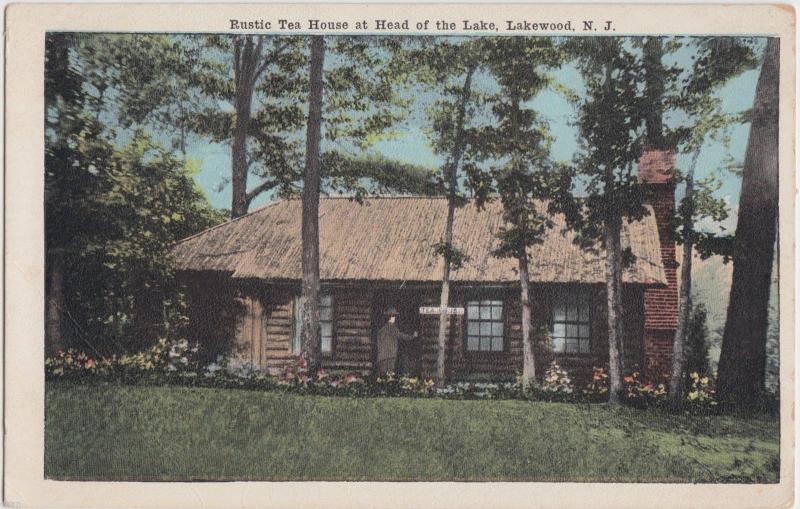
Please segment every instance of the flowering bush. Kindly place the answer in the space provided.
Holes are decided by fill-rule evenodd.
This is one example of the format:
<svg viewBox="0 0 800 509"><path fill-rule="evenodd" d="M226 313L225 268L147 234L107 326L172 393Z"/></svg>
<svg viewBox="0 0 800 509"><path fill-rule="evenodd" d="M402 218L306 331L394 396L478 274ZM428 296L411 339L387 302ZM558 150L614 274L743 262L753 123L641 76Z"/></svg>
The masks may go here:
<svg viewBox="0 0 800 509"><path fill-rule="evenodd" d="M435 396L451 399L519 399L522 395L521 386L519 382L515 383L481 383L459 382L435 390Z"/></svg>
<svg viewBox="0 0 800 509"><path fill-rule="evenodd" d="M562 394L573 394L573 388L572 381L566 370L562 369L559 365L553 362L545 373L545 375L542 381L539 385L539 390L547 393Z"/></svg>
<svg viewBox="0 0 800 509"><path fill-rule="evenodd" d="M46 376L53 377L59 377L78 378L89 375L93 375L106 374L110 370L112 363L110 359L103 357L94 358L84 352L73 349L59 350L56 355L45 359L45 370Z"/></svg>
<svg viewBox="0 0 800 509"><path fill-rule="evenodd" d="M390 373L377 377L372 383L370 388L373 395L382 396L396 396L425 397L434 395L435 393L433 380L419 377L410 377Z"/></svg>
<svg viewBox="0 0 800 509"><path fill-rule="evenodd" d="M714 407L717 403L714 398L715 392L711 379L707 376L702 376L696 372L690 374L691 386L687 395L687 399L690 404L695 406L707 408Z"/></svg>
<svg viewBox="0 0 800 509"><path fill-rule="evenodd" d="M628 375L623 377L625 395L627 402L636 406L646 406L663 401L667 393L666 387L663 383L655 384L648 382L642 382L639 371L635 371Z"/></svg>
<svg viewBox="0 0 800 509"><path fill-rule="evenodd" d="M190 346L187 340L170 341L162 338L149 348L138 352L108 357L93 357L82 351L73 349L61 350L54 356L45 359L45 374L51 378L69 378L73 379L96 375L107 375L116 374L126 378L134 377L146 374L152 374L156 375L176 372L184 374L197 372L199 365L197 357L198 346Z"/></svg>
<svg viewBox="0 0 800 509"><path fill-rule="evenodd" d="M608 377L603 368L594 367L592 376L590 381L583 390L584 395L592 399L601 399L606 398L609 390Z"/></svg>
<svg viewBox="0 0 800 509"><path fill-rule="evenodd" d="M552 362L541 380L533 383L524 392L520 378L514 383L486 383L464 382L453 383L438 389L430 378L403 376L392 373L372 378L356 372L332 373L320 368L316 373L310 373L305 356L300 356L295 364L272 376L254 365L232 365L223 356L203 366L198 359L198 348L185 340L169 341L161 338L154 346L140 352L110 357L95 357L74 349L63 350L45 360L45 372L48 379L66 379L75 380L103 378L128 383L178 384L182 385L261 390L281 390L292 393L358 397L380 396L385 397L435 397L453 399L517 399L570 402L594 402L606 400L609 389L609 377L603 368L594 368L591 379L583 389L575 391L569 372ZM639 370L623 377L624 387L623 401L634 406L644 407L665 402L667 391L665 385L641 381ZM685 410L707 410L715 406L713 379L692 372L691 385L687 392Z"/></svg>

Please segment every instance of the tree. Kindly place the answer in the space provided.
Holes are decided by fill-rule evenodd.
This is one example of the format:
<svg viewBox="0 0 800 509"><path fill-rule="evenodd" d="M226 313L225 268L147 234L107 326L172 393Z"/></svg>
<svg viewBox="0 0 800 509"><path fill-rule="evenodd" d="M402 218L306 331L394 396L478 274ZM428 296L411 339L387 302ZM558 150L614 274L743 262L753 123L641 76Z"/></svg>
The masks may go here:
<svg viewBox="0 0 800 509"><path fill-rule="evenodd" d="M442 284L440 296L440 302L436 370L435 378L438 385L444 384L446 359L449 297L451 272L460 268L464 261L464 254L454 245L453 236L456 208L463 203L463 198L459 192L459 170L467 144L467 131L473 99L473 79L481 63L481 40L460 41L455 43L446 41L427 41L404 55L406 61L422 63L416 72L422 82L441 97L427 112L432 122L432 141L435 149L446 157L440 176L442 193L447 195L447 213L443 239L433 247L443 260Z"/></svg>
<svg viewBox="0 0 800 509"><path fill-rule="evenodd" d="M48 343L62 341L61 346L80 346L102 353L139 348L167 330L162 311L173 306L177 299L178 289L168 264L167 252L173 242L219 222L219 217L193 182L191 164L181 162L154 145L144 133L134 132L125 147L114 145L115 133L98 121L96 89L78 60L79 36L74 34L48 34L46 41L45 83L46 118L45 135L45 236L48 279Z"/></svg>
<svg viewBox="0 0 800 509"><path fill-rule="evenodd" d="M745 408L755 408L764 390L769 297L777 225L778 203L778 153L779 39L769 38L756 88L750 133L745 156L738 218L733 256L733 277L719 365L718 396L723 404Z"/></svg>
<svg viewBox="0 0 800 509"><path fill-rule="evenodd" d="M458 167L465 148L464 127L467 104L470 100L472 78L476 68L476 63L470 63L467 67L458 107L457 117L454 128L455 130L453 148L447 168L448 210L446 221L445 242L440 247L440 253L444 259L440 301L437 360L436 367L436 380L438 385L443 385L445 378L445 364L447 340L447 331L450 282L451 269L457 269L461 264L462 254L453 248L453 234L455 210L457 203Z"/></svg>
<svg viewBox="0 0 800 509"><path fill-rule="evenodd" d="M305 38L258 35L91 35L84 36L83 65L91 68L98 78L92 81L118 99L111 106L106 100L107 114L118 117L125 128L147 126L162 132L180 132L178 146L184 147L189 132L200 139L231 146L232 217L246 213L253 201L265 193L295 194L303 177L303 152L308 76L302 71L310 58ZM405 114L405 101L399 98L394 86L403 81L407 72L397 66L393 55L402 43L394 38L338 36L329 38L331 58L326 60L326 101L323 107L327 118L324 142L335 145L338 152L360 151L379 140L382 134ZM336 165L326 164L322 178L334 187L360 182L349 173L340 174ZM382 178L387 183L398 179Z"/></svg>
<svg viewBox="0 0 800 509"><path fill-rule="evenodd" d="M695 225L706 218L717 223L726 219L728 213L725 201L714 196L721 184L712 173L707 179L695 180L695 174L700 153L708 140L715 140L727 144L727 130L739 118L722 113L721 100L714 94L728 81L753 65L753 55L749 46L742 39L728 38L691 38L691 45L695 52L694 65L683 79L675 94L662 96L662 102L683 113L686 121L671 130L670 136L683 152L691 155L691 161L686 173L677 175L685 184L684 196L677 210L678 238L684 247L681 264L677 327L673 343L672 365L669 395L675 406L683 399L687 357L684 351L687 344L692 310L692 259L696 249L705 258L714 254L729 256L733 238L725 232L699 232Z"/></svg>
<svg viewBox="0 0 800 509"><path fill-rule="evenodd" d="M622 386L622 306L621 295L622 273L626 260L630 260L631 252L622 248L621 237L623 220L638 220L647 213L644 204L644 193L632 169L640 157L644 122L649 107L640 87L644 73L642 62L624 39L611 37L574 39L566 46L575 56L586 86L586 98L580 103L579 118L580 131L585 145L577 160L577 172L585 182L588 196L580 202L564 202L561 206L570 225L577 233L576 240L591 247L599 240L605 249L607 316L609 351L609 403L617 404Z"/></svg>
<svg viewBox="0 0 800 509"><path fill-rule="evenodd" d="M302 338L303 350L306 354L309 368L312 372L318 367L320 346L319 299L319 204L320 182L320 153L323 93L323 69L325 54L325 41L323 36L311 36L311 53L310 57L308 115L306 134L306 159L303 190L302 237L302 248L303 252L302 263L303 276L301 302L303 307Z"/></svg>
<svg viewBox="0 0 800 509"><path fill-rule="evenodd" d="M554 197L554 184L559 181L549 162L550 137L546 123L528 104L551 82L546 72L560 64L560 52L549 39L499 38L488 42L487 58L490 71L499 86L499 92L490 100L496 121L493 127L484 129L479 144L497 160L507 160L495 169L493 175L503 207L504 224L499 233L500 244L494 255L501 257L510 257L517 260L520 285L520 300L522 308L523 384L526 390L536 378L534 349L531 335L532 321L529 274L529 247L542 242L547 229L553 226L550 216L555 210L544 211L540 205L545 200Z"/></svg>
<svg viewBox="0 0 800 509"><path fill-rule="evenodd" d="M249 167L247 143L251 127L252 102L256 84L268 66L275 63L290 47L292 40L275 39L264 36L237 35L233 37L233 72L234 82L233 99L235 118L231 141L232 199L231 216L235 218L245 214L252 199L275 184L271 181L262 182L255 190L247 191L247 178ZM269 48L264 47L271 44Z"/></svg>

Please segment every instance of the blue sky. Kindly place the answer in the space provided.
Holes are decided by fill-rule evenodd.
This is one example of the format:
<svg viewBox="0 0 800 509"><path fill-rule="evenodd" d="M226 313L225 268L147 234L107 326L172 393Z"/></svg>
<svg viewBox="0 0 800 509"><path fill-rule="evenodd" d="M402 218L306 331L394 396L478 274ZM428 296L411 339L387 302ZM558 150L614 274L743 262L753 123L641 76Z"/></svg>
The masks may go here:
<svg viewBox="0 0 800 509"><path fill-rule="evenodd" d="M370 150L396 160L437 168L443 162L431 148L426 135L427 121L424 114L424 105L433 98L423 95L418 98L409 117L397 127L394 137L376 143ZM188 147L188 156L200 166L196 179L215 207L230 208L231 185L224 183L230 174L230 149L228 145L212 144L203 141L193 141ZM555 139L551 154L554 160L571 161L578 147L578 134L575 126L576 112L573 105L564 97L555 91L547 90L535 98L530 104L549 122L551 131ZM750 125L740 125L732 128L730 148L726 148L720 143L707 143L699 157L697 170L699 179L711 171L724 167L727 156L740 163L743 159ZM745 72L727 84L719 93L725 111L731 113L740 112L752 106L758 73L757 69ZM738 202L740 179L724 171L725 179L718 195L729 200L734 212ZM554 78L566 87L581 91L581 76L574 67L566 66L555 73ZM679 155L678 168L688 168L689 155ZM688 54L679 54L675 56L677 63L689 66ZM269 200L269 196L263 195L251 204L251 210ZM249 187L255 185L254 178L250 177Z"/></svg>

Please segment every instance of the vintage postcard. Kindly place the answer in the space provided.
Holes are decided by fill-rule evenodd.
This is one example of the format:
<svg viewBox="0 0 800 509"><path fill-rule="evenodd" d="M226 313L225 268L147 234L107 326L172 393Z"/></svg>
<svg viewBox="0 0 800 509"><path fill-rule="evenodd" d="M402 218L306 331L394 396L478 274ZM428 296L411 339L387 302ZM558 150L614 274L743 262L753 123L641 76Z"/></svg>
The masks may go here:
<svg viewBox="0 0 800 509"><path fill-rule="evenodd" d="M4 503L13 506L86 507L585 507L753 507L786 507L794 498L795 13L783 5L675 5L365 4L12 5L6 13L5 402Z"/></svg>

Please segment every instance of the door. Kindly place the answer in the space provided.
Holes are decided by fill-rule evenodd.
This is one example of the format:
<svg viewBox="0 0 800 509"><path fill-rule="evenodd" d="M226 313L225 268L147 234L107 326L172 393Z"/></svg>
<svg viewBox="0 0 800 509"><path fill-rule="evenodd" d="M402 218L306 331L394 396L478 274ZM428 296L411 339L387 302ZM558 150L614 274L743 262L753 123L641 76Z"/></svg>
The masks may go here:
<svg viewBox="0 0 800 509"><path fill-rule="evenodd" d="M390 308L397 310L398 316L395 323L400 331L405 334L412 335L419 330L420 323L419 316L419 309L421 298L418 292L406 289L399 290L391 289L392 290L379 291L375 293L372 305L372 329L373 363L377 362L377 333L387 322L389 317L387 313ZM418 366L420 362L421 350L419 343L415 342L405 353L412 360L411 364Z"/></svg>

